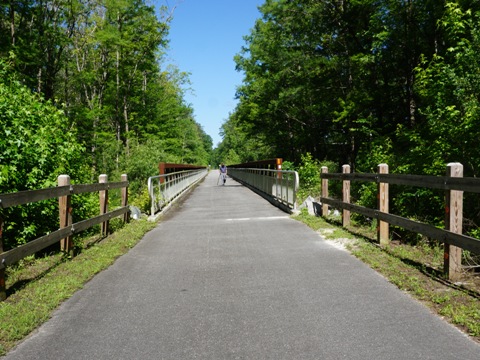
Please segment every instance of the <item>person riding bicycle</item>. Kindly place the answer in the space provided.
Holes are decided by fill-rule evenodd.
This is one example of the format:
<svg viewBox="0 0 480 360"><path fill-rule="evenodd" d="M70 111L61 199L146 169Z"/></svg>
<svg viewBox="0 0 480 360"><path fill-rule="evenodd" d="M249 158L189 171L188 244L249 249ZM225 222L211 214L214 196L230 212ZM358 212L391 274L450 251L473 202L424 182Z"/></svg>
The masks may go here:
<svg viewBox="0 0 480 360"><path fill-rule="evenodd" d="M220 166L219 171L220 169L220 178L222 182L222 183L224 186L226 181L227 175L227 168L225 164L223 162Z"/></svg>

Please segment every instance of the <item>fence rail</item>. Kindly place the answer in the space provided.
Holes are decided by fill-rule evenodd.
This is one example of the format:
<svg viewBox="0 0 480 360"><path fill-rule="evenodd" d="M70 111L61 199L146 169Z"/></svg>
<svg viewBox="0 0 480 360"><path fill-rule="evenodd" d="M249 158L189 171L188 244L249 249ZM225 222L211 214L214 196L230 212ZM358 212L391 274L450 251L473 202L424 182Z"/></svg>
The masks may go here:
<svg viewBox="0 0 480 360"><path fill-rule="evenodd" d="M151 202L151 206L150 217L153 218L155 214L166 209L169 206L183 193L202 179L208 174L208 168L189 170L181 171L153 176L148 179L148 189Z"/></svg>
<svg viewBox="0 0 480 360"><path fill-rule="evenodd" d="M63 196L108 190L118 188L124 188L128 186L128 181L124 181L120 182L103 183L91 184L85 184L61 186L43 189L22 191L14 193L0 194L0 208L5 208L22 205L29 203L37 202Z"/></svg>
<svg viewBox="0 0 480 360"><path fill-rule="evenodd" d="M348 173L322 173L322 179L348 180L353 181L358 181L382 183L419 187L444 190L456 190L474 193L480 193L480 178L455 178L443 176L410 175L398 174L370 174Z"/></svg>
<svg viewBox="0 0 480 360"><path fill-rule="evenodd" d="M480 193L480 178L463 178L463 166L458 163L447 164L447 176L435 176L388 174L388 166L384 164L379 165L379 174L354 174L349 172L349 165L344 165L342 173L328 173L327 167L322 167L321 177L322 181L322 194L320 198L322 205L322 216L328 215L328 205L343 211L342 221L344 226L350 224L350 211L376 219L379 223L377 230L377 236L381 245L388 244L389 240L389 225L399 226L407 230L415 232L445 243L444 266L444 271L448 278L455 279L461 272L461 249L467 250L480 255L480 240L462 234L463 208L463 192ZM445 190L446 194L445 209L445 229L441 229L434 226L395 215L389 213L389 184ZM374 182L378 184L377 190L378 208L373 209L355 205L350 203L350 181L361 181ZM343 181L342 200L333 199L328 197L328 179Z"/></svg>
<svg viewBox="0 0 480 360"><path fill-rule="evenodd" d="M0 266L8 266L17 262L22 259L39 251L63 239L99 224L103 223L114 218L121 216L128 212L128 206L126 206L96 217L81 221L73 224L69 227L65 227L50 233L46 235L31 241L24 245L0 254Z"/></svg>
<svg viewBox="0 0 480 360"><path fill-rule="evenodd" d="M28 256L59 242L62 251L70 253L73 247L72 236L97 224L102 224L102 235L107 235L109 220L121 216L125 222L129 222L128 191L127 175L123 174L122 181L108 183L107 175L101 175L97 184L88 184L70 185L70 178L67 174L59 176L58 181L59 187L25 191L0 195L0 208L5 209L9 207L16 206L57 198L59 202L59 229L8 251L3 252L2 234L0 231L0 301L6 300L5 267L11 265ZM100 215L95 217L74 223L72 223L71 195L99 191L100 205ZM122 206L114 211L108 211L108 189L121 189ZM3 219L0 218L0 230L3 226Z"/></svg>
<svg viewBox="0 0 480 360"><path fill-rule="evenodd" d="M269 199L277 206L288 212L290 212L297 208L296 198L299 186L299 179L297 171L288 171L264 169L252 168L235 168L229 167L228 172L229 175L236 180L249 186Z"/></svg>

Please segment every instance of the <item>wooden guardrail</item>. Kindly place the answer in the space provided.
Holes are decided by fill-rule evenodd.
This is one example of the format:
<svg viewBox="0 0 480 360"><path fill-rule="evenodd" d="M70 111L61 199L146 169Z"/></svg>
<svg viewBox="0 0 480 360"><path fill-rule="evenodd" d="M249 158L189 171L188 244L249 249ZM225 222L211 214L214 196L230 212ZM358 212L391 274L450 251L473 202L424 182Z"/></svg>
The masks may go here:
<svg viewBox="0 0 480 360"><path fill-rule="evenodd" d="M59 199L59 229L16 248L3 252L3 243L2 239L3 219L0 218L0 301L6 300L5 267L10 265L59 241L62 252L70 253L73 248L72 236L97 224L101 224L101 233L103 237L108 234L109 220L121 216L125 222L129 222L128 191L128 184L127 175L123 174L120 182L108 182L108 175L100 175L98 184L91 184L71 185L69 175L59 175L58 180L58 186L53 188L24 191L14 193L0 194L0 208L6 208L55 198ZM71 196L75 194L90 193L99 191L100 209L100 215L77 223L72 223L72 217ZM108 212L108 190L121 188L121 207L113 211Z"/></svg>
<svg viewBox="0 0 480 360"><path fill-rule="evenodd" d="M342 209L342 222L344 226L350 224L350 211L378 220L377 231L377 238L381 245L389 244L389 225L399 226L407 230L421 234L444 243L444 272L449 279L455 280L461 272L461 262L462 248L480 255L480 240L462 234L463 210L463 192L480 193L480 178L463 178L463 165L458 163L449 163L447 167L446 176L398 175L388 173L388 164L379 164L377 174L364 174L350 173L349 165L343 165L343 173L328 173L328 167L322 167L321 177L322 181L322 193L320 199L322 206L322 217L328 214L328 205L338 209ZM434 226L394 215L389 213L389 184L446 190L445 215L445 229L441 229ZM350 203L350 181L374 182L378 184L377 188L378 210L355 205ZM333 199L328 197L328 179L343 181L342 196L342 201Z"/></svg>

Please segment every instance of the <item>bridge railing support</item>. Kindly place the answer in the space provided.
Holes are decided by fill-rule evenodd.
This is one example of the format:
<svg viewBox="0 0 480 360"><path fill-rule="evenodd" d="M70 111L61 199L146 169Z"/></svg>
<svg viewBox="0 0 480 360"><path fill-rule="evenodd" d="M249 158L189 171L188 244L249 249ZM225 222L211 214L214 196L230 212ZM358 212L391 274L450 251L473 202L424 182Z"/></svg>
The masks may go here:
<svg viewBox="0 0 480 360"><path fill-rule="evenodd" d="M153 220L158 212L164 210L168 207L181 195L187 190L205 177L208 173L208 168L204 168L202 169L188 170L153 176L148 179L148 188L151 204L150 215L149 219Z"/></svg>
<svg viewBox="0 0 480 360"><path fill-rule="evenodd" d="M229 167L228 172L229 176L242 183L248 186L268 199L275 205L290 213L297 208L297 194L299 187L299 177L297 171L288 171L253 168L241 168Z"/></svg>

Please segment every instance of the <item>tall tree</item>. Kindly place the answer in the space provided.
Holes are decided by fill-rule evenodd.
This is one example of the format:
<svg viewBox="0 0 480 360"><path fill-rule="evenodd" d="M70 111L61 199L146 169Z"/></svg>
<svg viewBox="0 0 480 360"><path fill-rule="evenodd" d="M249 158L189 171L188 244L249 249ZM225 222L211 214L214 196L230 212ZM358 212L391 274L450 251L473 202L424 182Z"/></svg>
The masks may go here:
<svg viewBox="0 0 480 360"><path fill-rule="evenodd" d="M417 69L417 87L424 105L420 110L425 120L423 126L414 128L407 134L413 154L410 163L425 172L431 171L436 173L443 172L445 163L457 161L465 164L465 175L470 176L478 176L480 172L478 161L480 157L480 152L477 146L471 146L476 143L480 114L480 100L477 96L480 92L480 63L478 56L480 49L480 12L475 12L470 9L464 10L459 4L451 2L447 4L447 10L440 21L440 27L445 34L445 41L449 46L443 54L437 53L430 57L425 56L421 65ZM423 166L417 162L420 157L424 160Z"/></svg>
<svg viewBox="0 0 480 360"><path fill-rule="evenodd" d="M319 159L327 158L355 166L359 154L366 154L389 139L396 142L396 130L399 125L413 127L417 122L418 96L415 92L415 70L422 54L432 55L443 48L442 33L435 25L444 12L444 2L430 0L382 1L366 0L355 1L269 0L260 8L263 17L257 21L250 35L245 38L247 45L236 58L238 69L245 72L245 79L238 92L240 103L236 111L240 120L251 125L249 131L265 134L266 141L275 146L277 153L298 160L300 153L309 152Z"/></svg>
<svg viewBox="0 0 480 360"><path fill-rule="evenodd" d="M1 21L0 31L3 39L0 43L0 54L5 55L12 51L15 55L15 69L22 74L25 82L31 89L43 94L46 99L55 99L55 92L57 75L63 66L65 50L70 46L74 29L76 25L76 18L85 7L77 0L45 0L29 1L11 1L4 5L0 13L4 16Z"/></svg>

